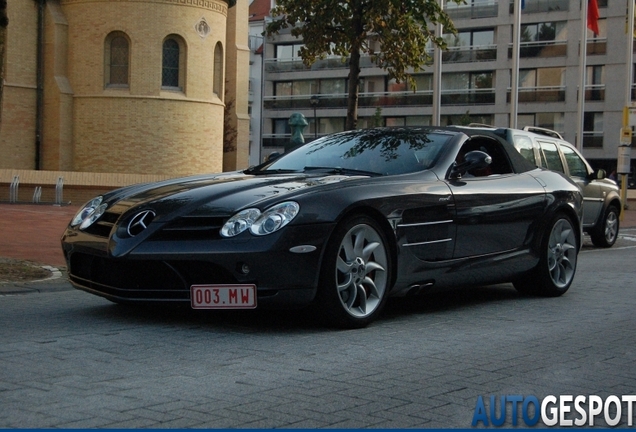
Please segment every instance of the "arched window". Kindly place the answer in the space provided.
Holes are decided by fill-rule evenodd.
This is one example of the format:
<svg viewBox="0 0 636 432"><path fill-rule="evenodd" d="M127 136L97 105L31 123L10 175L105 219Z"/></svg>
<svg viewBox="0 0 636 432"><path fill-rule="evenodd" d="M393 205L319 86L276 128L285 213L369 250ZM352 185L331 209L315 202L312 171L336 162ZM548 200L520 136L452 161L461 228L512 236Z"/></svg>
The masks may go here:
<svg viewBox="0 0 636 432"><path fill-rule="evenodd" d="M180 48L178 42L173 39L166 39L163 44L162 83L162 87L179 87L179 66Z"/></svg>
<svg viewBox="0 0 636 432"><path fill-rule="evenodd" d="M130 46L129 40L125 33L117 31L109 34L105 41L105 68L104 72L105 84L108 87L128 87L129 83Z"/></svg>
<svg viewBox="0 0 636 432"><path fill-rule="evenodd" d="M223 50L222 46L220 42L218 42L215 47L214 56L213 84L213 91L215 95L221 99L223 99L223 82L224 60Z"/></svg>

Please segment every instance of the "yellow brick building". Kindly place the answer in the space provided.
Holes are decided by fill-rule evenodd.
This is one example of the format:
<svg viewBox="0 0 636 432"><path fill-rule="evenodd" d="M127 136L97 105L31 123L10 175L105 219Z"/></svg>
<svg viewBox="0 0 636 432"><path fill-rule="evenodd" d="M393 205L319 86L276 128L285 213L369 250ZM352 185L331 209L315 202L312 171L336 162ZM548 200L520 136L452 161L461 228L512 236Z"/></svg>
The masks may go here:
<svg viewBox="0 0 636 432"><path fill-rule="evenodd" d="M172 0L9 0L7 10L10 24L7 29L5 74L0 123L0 169L12 169L178 175L238 169L247 167L249 127L247 108L249 65L247 0ZM228 114L237 137L229 152L223 153L223 122L226 102L233 109Z"/></svg>

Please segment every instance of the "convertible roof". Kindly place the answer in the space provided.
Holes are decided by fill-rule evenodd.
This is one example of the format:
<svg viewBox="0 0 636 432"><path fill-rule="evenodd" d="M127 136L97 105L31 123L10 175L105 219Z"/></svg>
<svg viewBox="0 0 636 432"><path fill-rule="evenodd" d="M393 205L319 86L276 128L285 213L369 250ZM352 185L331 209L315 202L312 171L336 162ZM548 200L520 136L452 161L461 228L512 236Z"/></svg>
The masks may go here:
<svg viewBox="0 0 636 432"><path fill-rule="evenodd" d="M515 172L520 173L530 171L536 169L537 167L521 155L512 144L505 140L505 132L503 136L499 133L500 129L494 129L473 127L450 126L442 129L453 130L464 134L470 137L479 136L486 136L497 140L503 147L512 165Z"/></svg>

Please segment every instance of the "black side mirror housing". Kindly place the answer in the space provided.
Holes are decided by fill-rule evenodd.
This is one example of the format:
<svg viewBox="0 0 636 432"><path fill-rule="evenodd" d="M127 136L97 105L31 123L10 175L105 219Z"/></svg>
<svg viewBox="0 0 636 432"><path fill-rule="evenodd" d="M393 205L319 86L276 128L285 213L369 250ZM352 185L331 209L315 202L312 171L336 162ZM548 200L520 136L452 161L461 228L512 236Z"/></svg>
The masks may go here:
<svg viewBox="0 0 636 432"><path fill-rule="evenodd" d="M464 156L464 161L460 163L456 163L451 169L450 178L454 179L459 178L468 171L478 169L482 169L488 167L492 162L492 157L483 151L476 150L468 152Z"/></svg>

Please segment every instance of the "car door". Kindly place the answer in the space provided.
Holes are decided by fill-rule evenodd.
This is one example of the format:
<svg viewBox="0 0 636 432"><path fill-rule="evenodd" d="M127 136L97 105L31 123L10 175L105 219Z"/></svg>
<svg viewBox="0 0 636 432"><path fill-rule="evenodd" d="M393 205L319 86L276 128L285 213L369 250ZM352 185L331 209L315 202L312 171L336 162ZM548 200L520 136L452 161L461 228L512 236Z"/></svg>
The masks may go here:
<svg viewBox="0 0 636 432"><path fill-rule="evenodd" d="M491 165L493 174L488 176L466 177L455 179L448 179L456 209L457 238L455 243L454 258L482 255L514 250L523 246L534 222L542 215L544 207L545 192L542 186L530 175L513 173L511 165L499 142L493 141L481 141L479 148L486 151L493 159Z"/></svg>
<svg viewBox="0 0 636 432"><path fill-rule="evenodd" d="M583 205L583 226L590 226L595 224L603 208L604 198L600 185L596 182L590 179L591 170L580 155L572 148L563 144L558 145L565 159L569 177L577 183L582 190L584 198Z"/></svg>

